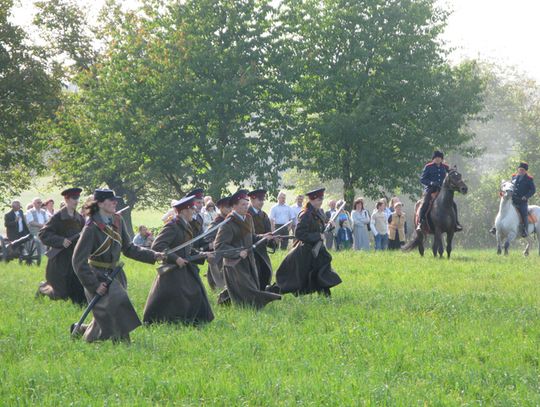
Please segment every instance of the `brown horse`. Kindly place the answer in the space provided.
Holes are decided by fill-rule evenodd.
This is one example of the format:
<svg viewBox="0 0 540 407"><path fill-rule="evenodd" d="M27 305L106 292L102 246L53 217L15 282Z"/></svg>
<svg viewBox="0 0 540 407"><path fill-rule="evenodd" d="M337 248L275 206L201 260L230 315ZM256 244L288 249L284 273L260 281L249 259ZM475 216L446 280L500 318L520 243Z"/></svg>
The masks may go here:
<svg viewBox="0 0 540 407"><path fill-rule="evenodd" d="M443 237L443 233L446 233L447 246L446 249L448 258L450 258L453 237L456 230L457 218L454 206L454 192L467 193L468 189L456 167L449 171L444 180L440 191L432 203L431 208L426 215L427 227L422 231L413 233L413 238L408 244L403 247L403 251L409 251L418 246L419 253L424 256L424 241L427 234L434 234L434 240L432 248L434 256L437 257L437 253L442 258L444 252ZM414 225L418 225L418 211L420 207L420 200L417 204L417 214Z"/></svg>

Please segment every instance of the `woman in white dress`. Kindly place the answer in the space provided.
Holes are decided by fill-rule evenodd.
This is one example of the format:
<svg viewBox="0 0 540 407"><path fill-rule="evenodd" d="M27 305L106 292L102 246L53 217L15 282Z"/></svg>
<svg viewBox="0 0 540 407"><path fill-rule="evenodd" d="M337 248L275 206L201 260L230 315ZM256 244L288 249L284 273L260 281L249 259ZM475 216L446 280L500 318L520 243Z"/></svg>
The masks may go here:
<svg viewBox="0 0 540 407"><path fill-rule="evenodd" d="M359 198L355 200L353 206L353 210L351 214L352 219L353 223L353 234L354 250L364 250L368 251L370 248L370 240L368 230L368 226L370 223L370 216L369 212L365 209L364 204L364 198Z"/></svg>

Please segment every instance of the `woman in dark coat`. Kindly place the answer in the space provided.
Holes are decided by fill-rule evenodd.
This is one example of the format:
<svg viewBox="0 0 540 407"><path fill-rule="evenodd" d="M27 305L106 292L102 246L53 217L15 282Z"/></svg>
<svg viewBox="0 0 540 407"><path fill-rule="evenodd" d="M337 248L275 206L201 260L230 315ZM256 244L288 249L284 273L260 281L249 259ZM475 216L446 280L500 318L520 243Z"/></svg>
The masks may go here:
<svg viewBox="0 0 540 407"><path fill-rule="evenodd" d="M264 237L260 235L255 235L253 222L251 217L248 213L248 200L247 191L242 190L231 196L231 203L233 210L227 217L232 219L219 229L214 243L216 251L238 249L238 251L224 254L223 270L227 289L220 294L218 303L227 303L229 299L235 304L251 306L257 308L261 308L272 301L282 299L279 294L264 291L260 290L257 268L252 248L253 243Z"/></svg>
<svg viewBox="0 0 540 407"><path fill-rule="evenodd" d="M78 188L71 188L63 191L65 206L53 215L46 224L39 232L39 237L43 244L51 248L50 253L58 253L53 257L49 257L46 269L46 281L40 284L37 294L47 296L53 300L70 298L73 303L81 305L87 304L83 287L73 269L72 260L75 244L85 223L83 217L76 211L82 189Z"/></svg>
<svg viewBox="0 0 540 407"><path fill-rule="evenodd" d="M150 291L144 311L143 321L146 323L165 322L192 324L198 324L212 321L214 317L206 292L200 277L198 268L193 262L189 262L185 259L196 252L190 245L178 251L167 256L166 263L172 266L157 276ZM175 218L164 226L152 245L152 249L159 252L178 246L194 238L190 224L194 211L194 196L187 196L173 204L177 214Z"/></svg>
<svg viewBox="0 0 540 407"><path fill-rule="evenodd" d="M220 254L208 259L207 281L211 289L222 291L225 287L225 281L223 271L223 258ZM230 204L230 197L225 197L220 199L216 203L216 205L219 210L218 214L209 226L209 228L212 228L226 220L227 215L232 211ZM216 230L209 234L205 239L207 242L210 249L214 249L214 241L218 231Z"/></svg>
<svg viewBox="0 0 540 407"><path fill-rule="evenodd" d="M331 266L332 257L323 243L326 217L321 209L325 188L307 193L309 200L299 215L298 224L295 231L295 239L292 250L286 256L276 273L276 284L269 289L275 292L279 290L283 293L292 293L296 295L307 294L315 292L330 296L330 288L340 284L342 280L334 271Z"/></svg>
<svg viewBox="0 0 540 407"><path fill-rule="evenodd" d="M110 339L117 341L121 340L129 342L129 333L142 324L127 294L127 281L124 272L119 273L107 289L105 283L107 274L114 270L119 261L121 253L130 258L143 262L151 264L163 258L162 254L132 244L124 222L121 216L116 214L117 198L112 190L105 190L101 189L94 192L94 200L88 206L88 219L75 248L73 256L73 263L74 269L84 288L87 300L90 301L97 293L103 296L93 309L93 319L87 327L83 327L84 339L89 342Z"/></svg>
<svg viewBox="0 0 540 407"><path fill-rule="evenodd" d="M258 189L250 192L248 195L250 199L249 214L251 215L254 225L255 234L262 235L272 231L271 222L267 214L262 210L266 197L267 190L262 189ZM261 243L254 251L254 252L258 273L260 290L265 290L266 287L271 284L272 276L272 265L267 251L267 247L275 248L275 242L273 241Z"/></svg>

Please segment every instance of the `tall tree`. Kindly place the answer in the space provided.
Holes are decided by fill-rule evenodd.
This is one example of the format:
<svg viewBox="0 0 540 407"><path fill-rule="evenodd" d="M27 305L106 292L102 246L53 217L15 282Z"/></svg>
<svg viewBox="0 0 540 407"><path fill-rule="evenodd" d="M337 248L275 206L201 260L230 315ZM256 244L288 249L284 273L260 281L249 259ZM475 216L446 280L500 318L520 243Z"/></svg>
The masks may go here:
<svg viewBox="0 0 540 407"><path fill-rule="evenodd" d="M167 47L165 89L159 104L163 125L157 133L158 139L167 141L168 148L158 163L167 171L171 185L195 184L204 186L212 195L217 196L224 192L230 183L238 185L248 183L276 190L279 183L279 173L286 168L290 153L289 142L290 119L281 107L287 96L287 89L278 78L275 60L279 58L275 35L275 11L268 0L190 0L171 3L165 21L163 37ZM174 172L178 161L186 155L186 146L193 151L186 156L190 165L188 172Z"/></svg>
<svg viewBox="0 0 540 407"><path fill-rule="evenodd" d="M45 50L32 45L25 31L11 22L10 17L13 4L12 0L0 0L0 194L6 198L28 185L30 179L42 169L42 145L37 137L39 123L52 115L58 103L58 95L61 85L56 71L50 69Z"/></svg>
<svg viewBox="0 0 540 407"><path fill-rule="evenodd" d="M473 62L453 68L446 62L439 35L444 28L446 13L434 7L433 0L358 0L354 1L284 0L282 4L281 35L284 40L283 52L290 55L296 79L295 88L300 107L296 112L302 128L296 143L303 157L302 166L315 171L324 179L338 178L342 180L347 201L353 201L355 186L373 197L398 188L407 193L419 193L418 172L435 147L448 151L462 147L472 136L463 125L481 109L483 84Z"/></svg>

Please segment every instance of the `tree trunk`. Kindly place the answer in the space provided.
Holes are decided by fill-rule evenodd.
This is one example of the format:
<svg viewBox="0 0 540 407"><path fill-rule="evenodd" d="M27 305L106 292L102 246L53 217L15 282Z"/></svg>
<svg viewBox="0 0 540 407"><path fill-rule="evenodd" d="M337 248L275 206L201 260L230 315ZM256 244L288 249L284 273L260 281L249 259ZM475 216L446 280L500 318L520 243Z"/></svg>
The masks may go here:
<svg viewBox="0 0 540 407"><path fill-rule="evenodd" d="M132 239L134 235L133 230L132 215L132 211L134 207L138 201L136 194L134 191L127 190L122 186L118 184L114 185L114 183L108 183L109 187L115 190L116 194L121 197L118 202L117 211L121 210L127 206L129 206L129 208L122 212L121 216L122 216L126 225L126 228L131 239Z"/></svg>
<svg viewBox="0 0 540 407"><path fill-rule="evenodd" d="M342 177L344 193L344 199L346 202L345 208L350 211L355 198L354 181L351 175L350 166L350 156L347 150L345 150L342 156L343 164L343 172Z"/></svg>
<svg viewBox="0 0 540 407"><path fill-rule="evenodd" d="M351 209L352 211L352 207L355 197L355 191L354 187L350 181L350 178L347 182L343 179L344 197L345 202L346 200L346 209L350 211Z"/></svg>

